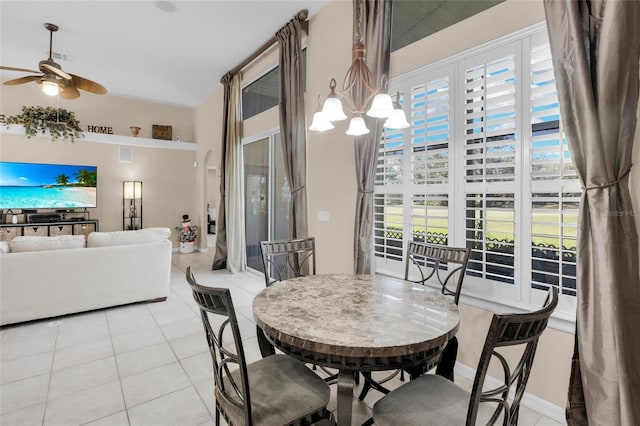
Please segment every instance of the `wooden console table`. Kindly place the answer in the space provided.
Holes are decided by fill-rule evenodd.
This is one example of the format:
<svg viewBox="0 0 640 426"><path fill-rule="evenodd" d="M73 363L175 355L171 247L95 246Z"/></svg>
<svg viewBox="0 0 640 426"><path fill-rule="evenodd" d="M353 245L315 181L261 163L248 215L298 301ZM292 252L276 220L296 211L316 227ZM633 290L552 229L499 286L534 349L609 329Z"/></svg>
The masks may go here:
<svg viewBox="0 0 640 426"><path fill-rule="evenodd" d="M87 235L92 232L99 230L99 220L84 219L82 220L71 220L50 222L36 223L4 224L0 225L0 241L5 241L9 242L14 238L18 236L46 236L69 235Z"/></svg>

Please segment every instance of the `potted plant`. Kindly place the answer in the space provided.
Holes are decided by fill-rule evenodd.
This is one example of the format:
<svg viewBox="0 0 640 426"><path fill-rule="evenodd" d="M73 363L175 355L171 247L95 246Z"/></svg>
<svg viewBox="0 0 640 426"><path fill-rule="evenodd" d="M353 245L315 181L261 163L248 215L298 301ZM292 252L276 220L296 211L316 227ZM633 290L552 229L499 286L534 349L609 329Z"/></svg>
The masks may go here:
<svg viewBox="0 0 640 426"><path fill-rule="evenodd" d="M63 108L59 108L36 106L31 107L23 106L21 114L14 116L6 117L5 121L7 125L14 124L20 124L24 126L27 138L31 138L39 132L44 134L49 130L52 140L60 139L75 141L75 139L83 136L79 121L75 117L74 113Z"/></svg>
<svg viewBox="0 0 640 426"><path fill-rule="evenodd" d="M188 215L184 214L182 218L182 222L181 227L176 227L177 230L180 230L179 235L179 253L193 253L195 246L195 242L197 238L197 231L198 227L195 225L191 225L191 223Z"/></svg>

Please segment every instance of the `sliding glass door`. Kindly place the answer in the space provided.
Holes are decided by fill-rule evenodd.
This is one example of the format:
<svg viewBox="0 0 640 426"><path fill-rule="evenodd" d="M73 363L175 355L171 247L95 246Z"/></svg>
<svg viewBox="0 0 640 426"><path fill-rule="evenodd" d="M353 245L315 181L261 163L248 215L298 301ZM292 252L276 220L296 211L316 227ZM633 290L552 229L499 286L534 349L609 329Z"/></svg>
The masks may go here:
<svg viewBox="0 0 640 426"><path fill-rule="evenodd" d="M244 171L245 227L246 241L247 267L263 272L263 268L259 248L259 241L282 239L288 238L290 191L285 171L279 133L271 132L259 137L247 139L243 144Z"/></svg>

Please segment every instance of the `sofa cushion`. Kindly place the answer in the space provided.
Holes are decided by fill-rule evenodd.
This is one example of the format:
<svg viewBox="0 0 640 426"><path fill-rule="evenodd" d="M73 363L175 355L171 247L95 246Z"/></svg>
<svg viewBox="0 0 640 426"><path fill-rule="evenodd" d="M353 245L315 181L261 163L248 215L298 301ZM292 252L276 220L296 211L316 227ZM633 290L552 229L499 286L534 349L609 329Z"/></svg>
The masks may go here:
<svg viewBox="0 0 640 426"><path fill-rule="evenodd" d="M164 241L170 237L171 231L167 228L144 228L146 229L127 231L101 232L93 232L88 235L87 240L87 247L101 247L119 245L125 245Z"/></svg>
<svg viewBox="0 0 640 426"><path fill-rule="evenodd" d="M9 253L10 249L9 248L9 243L6 241L0 241L0 253Z"/></svg>
<svg viewBox="0 0 640 426"><path fill-rule="evenodd" d="M9 244L11 252L28 252L37 251L56 250L82 248L85 246L85 235L60 235L58 236L47 237L39 236L20 236L13 238Z"/></svg>

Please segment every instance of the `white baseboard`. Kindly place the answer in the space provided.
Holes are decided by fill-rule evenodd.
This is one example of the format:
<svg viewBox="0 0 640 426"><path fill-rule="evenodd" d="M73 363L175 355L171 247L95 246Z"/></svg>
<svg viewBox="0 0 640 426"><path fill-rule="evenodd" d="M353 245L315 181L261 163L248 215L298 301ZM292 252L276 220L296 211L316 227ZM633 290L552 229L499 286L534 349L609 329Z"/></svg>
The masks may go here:
<svg viewBox="0 0 640 426"><path fill-rule="evenodd" d="M565 409L541 398L526 392L525 391L521 403L522 405L556 421L563 424L566 424ZM474 381L476 370L466 365L457 362L454 369L455 373L469 380ZM488 387L496 387L504 383L492 377L487 375L485 381Z"/></svg>

